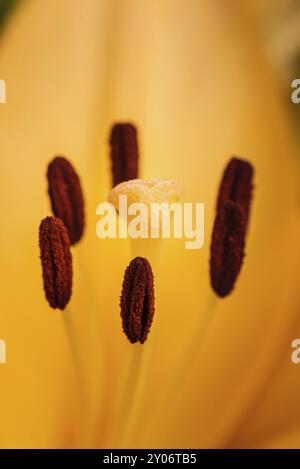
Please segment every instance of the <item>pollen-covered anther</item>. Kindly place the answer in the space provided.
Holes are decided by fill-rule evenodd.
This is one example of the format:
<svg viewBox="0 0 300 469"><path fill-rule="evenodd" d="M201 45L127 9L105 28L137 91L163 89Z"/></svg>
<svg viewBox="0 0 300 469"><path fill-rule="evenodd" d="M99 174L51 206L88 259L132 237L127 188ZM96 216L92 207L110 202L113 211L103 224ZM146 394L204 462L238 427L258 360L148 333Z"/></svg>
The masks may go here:
<svg viewBox="0 0 300 469"><path fill-rule="evenodd" d="M48 166L47 176L48 180L48 190L51 202L52 210L54 215L62 220L68 231L71 244L72 246L79 241L82 237L84 229L84 200L79 177L70 162L65 157L57 157L52 160Z"/></svg>
<svg viewBox="0 0 300 469"><path fill-rule="evenodd" d="M136 127L130 123L117 123L112 128L110 138L110 152L112 168L113 187L124 181L138 178L139 148L138 149L137 131Z"/></svg>
<svg viewBox="0 0 300 469"><path fill-rule="evenodd" d="M67 230L63 223L60 219L53 217L47 217L40 223L39 234L40 257L42 265L44 288L46 297L51 307L63 310L69 301L72 293L72 256L70 250L70 242Z"/></svg>
<svg viewBox="0 0 300 469"><path fill-rule="evenodd" d="M217 211L212 234L210 260L210 271L211 285L218 296L223 297L227 296L233 289L241 268L243 262L246 236L253 190L253 167L249 162L235 158L233 158L229 163L225 169L219 190L216 209Z"/></svg>
<svg viewBox="0 0 300 469"><path fill-rule="evenodd" d="M217 202L217 212L219 212L227 201L230 200L237 203L244 212L246 226L248 222L251 202L253 189L253 173L254 175L253 167L250 162L235 157L230 160L225 169L223 175L219 190Z"/></svg>
<svg viewBox="0 0 300 469"><path fill-rule="evenodd" d="M245 238L245 233L246 227L244 214L240 207L235 202L227 201L223 208L218 214L215 221L212 238L210 265L211 280L213 288L220 297L225 297L231 292L241 268L244 256Z"/></svg>
<svg viewBox="0 0 300 469"><path fill-rule="evenodd" d="M139 342L144 343L147 338L150 329L154 314L154 281L151 266L147 259L140 257L135 257L130 263L125 272L120 302L122 323L124 332L131 343Z"/></svg>

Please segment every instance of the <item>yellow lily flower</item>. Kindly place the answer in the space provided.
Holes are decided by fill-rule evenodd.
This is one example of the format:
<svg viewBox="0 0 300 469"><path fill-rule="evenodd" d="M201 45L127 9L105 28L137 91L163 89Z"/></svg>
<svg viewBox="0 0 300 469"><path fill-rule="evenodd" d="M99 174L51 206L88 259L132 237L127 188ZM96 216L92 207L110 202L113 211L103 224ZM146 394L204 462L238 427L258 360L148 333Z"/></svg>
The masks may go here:
<svg viewBox="0 0 300 469"><path fill-rule="evenodd" d="M89 391L89 437L85 445L92 447L285 447L298 445L300 430L299 400L300 370L290 360L292 340L300 335L298 282L299 278L299 215L297 154L290 117L290 98L266 60L256 30L240 1L224 2L212 0L51 0L21 0L8 20L0 42L0 78L6 81L7 103L0 106L1 202L1 281L0 336L7 344L7 364L1 364L0 447L81 447L78 437L78 390L60 311L50 309L44 297L38 246L39 221L51 213L46 190L46 167L54 155L67 155L80 175L85 196L87 225L84 239L74 247L74 285L70 308L79 336L79 345L84 354L85 377ZM141 178L173 178L185 188L185 200L205 202L205 245L200 251L185 251L182 240L169 240L156 281L156 313L146 345L151 347L142 374L134 421L125 439L119 434L126 405L124 387L130 362L136 350L121 331L119 298L124 271L131 258L129 240L99 240L95 233L97 204L107 199L111 184L107 142L111 125L117 121L132 121L138 125L142 157ZM224 166L233 154L249 159L255 167L255 190L243 269L233 293L225 299L215 300L212 320L199 350L195 345L195 331L201 331L207 314L207 304L214 298L209 281L209 249L218 186Z"/></svg>

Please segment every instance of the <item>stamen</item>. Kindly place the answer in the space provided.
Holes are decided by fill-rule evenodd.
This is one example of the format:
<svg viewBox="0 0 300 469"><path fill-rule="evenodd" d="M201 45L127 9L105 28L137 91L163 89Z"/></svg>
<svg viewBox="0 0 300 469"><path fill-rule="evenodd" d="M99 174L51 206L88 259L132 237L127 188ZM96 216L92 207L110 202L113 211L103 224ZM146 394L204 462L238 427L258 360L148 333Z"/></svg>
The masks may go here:
<svg viewBox="0 0 300 469"><path fill-rule="evenodd" d="M66 306L70 299L72 291L72 256L70 250L70 243L67 230L63 223L60 219L52 217L47 217L40 223L39 234L40 256L42 265L44 286L46 297L51 307L63 310Z"/></svg>
<svg viewBox="0 0 300 469"><path fill-rule="evenodd" d="M245 233L246 229L244 213L236 203L231 201L227 201L222 210L218 212L215 222L213 232L211 248L210 270L212 286L215 291L220 297L224 297L230 293L233 288L243 262L245 239Z"/></svg>
<svg viewBox="0 0 300 469"><path fill-rule="evenodd" d="M217 203L217 212L214 225L211 244L210 271L211 283L214 290L220 297L226 297L233 289L241 268L244 256L245 239L249 217L253 186L252 184L253 174L253 166L248 162L233 157L227 166L224 172L219 191Z"/></svg>
<svg viewBox="0 0 300 469"><path fill-rule="evenodd" d="M84 229L84 203L80 180L76 172L70 162L63 157L56 157L49 164L47 173L48 183L48 190L54 215L63 221L68 231L70 239L71 245L77 243L82 237Z"/></svg>
<svg viewBox="0 0 300 469"><path fill-rule="evenodd" d="M236 158L232 158L226 167L223 176L220 186L217 204L217 211L220 211L226 201L231 200L239 205L242 209L244 213L246 224L247 225L249 216L249 212L252 194L253 186L252 182L253 178L253 168L250 162Z"/></svg>
<svg viewBox="0 0 300 469"><path fill-rule="evenodd" d="M139 152L137 138L137 129L132 123L119 123L114 125L111 131L110 141L111 149L112 174L113 178L113 187L124 181L138 178L138 172Z"/></svg>
<svg viewBox="0 0 300 469"><path fill-rule="evenodd" d="M147 259L140 257L135 257L130 263L125 272L120 303L121 309L121 314L124 332L131 343L139 342L144 343L147 338L150 329L154 314L154 281L151 266Z"/></svg>

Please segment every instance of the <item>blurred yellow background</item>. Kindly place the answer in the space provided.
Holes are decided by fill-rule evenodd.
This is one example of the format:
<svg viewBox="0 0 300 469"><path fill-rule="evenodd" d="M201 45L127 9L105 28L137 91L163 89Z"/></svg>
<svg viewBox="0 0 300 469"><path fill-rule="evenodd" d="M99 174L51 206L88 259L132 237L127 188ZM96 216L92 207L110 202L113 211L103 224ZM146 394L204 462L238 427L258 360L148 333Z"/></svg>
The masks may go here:
<svg viewBox="0 0 300 469"><path fill-rule="evenodd" d="M136 427L127 443L129 447L300 447L300 368L290 362L291 341L300 336L299 285L299 126L290 97L290 81L296 57L293 50L287 74L275 44L282 30L277 20L295 2L265 1L256 2L207 0L20 0L8 17L0 38L0 78L7 82L7 103L0 106L1 275L0 336L7 343L7 364L0 366L0 446L4 448L34 447L78 447L78 392L60 311L50 309L44 297L38 246L38 225L50 212L45 174L47 163L56 155L67 155L80 174L86 199L87 222L85 238L73 250L75 274L74 291L70 307L80 334L89 385L93 423L89 447L120 447L118 403L122 402L123 379L134 349L122 332L118 304L124 270L130 259L129 241L96 239L96 204L107 199L111 184L108 139L111 123L128 119L138 126L141 151L141 177L169 177L178 180L185 188L185 200L205 202L205 247L198 251L185 251L183 241L166 242L163 263L156 277L156 314L148 341L150 357L144 374ZM224 166L233 154L249 159L255 166L255 191L245 262L233 294L218 303L206 340L186 372L181 370L197 325L212 294L209 279L208 258L217 189ZM96 319L97 358L91 348L91 313Z"/></svg>

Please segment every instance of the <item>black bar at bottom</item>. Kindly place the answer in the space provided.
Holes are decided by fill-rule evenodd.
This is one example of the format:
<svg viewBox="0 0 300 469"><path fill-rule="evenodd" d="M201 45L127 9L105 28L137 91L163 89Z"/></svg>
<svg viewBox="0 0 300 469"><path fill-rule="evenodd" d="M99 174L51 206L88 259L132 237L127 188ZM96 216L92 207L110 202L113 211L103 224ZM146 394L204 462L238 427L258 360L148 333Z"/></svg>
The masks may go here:
<svg viewBox="0 0 300 469"><path fill-rule="evenodd" d="M0 465L2 466L7 463L25 464L29 462L32 464L36 463L40 465L45 462L50 465L59 463L69 466L86 466L91 465L95 467L103 465L107 467L120 464L126 467L134 467L142 465L155 465L160 464L176 466L182 464L193 466L198 466L204 464L215 464L226 463L235 464L263 462L279 466L300 462L300 450L208 450L188 450L176 449L172 450L168 449L153 450L149 449L137 450L48 450L21 450L4 449L0 451Z"/></svg>

